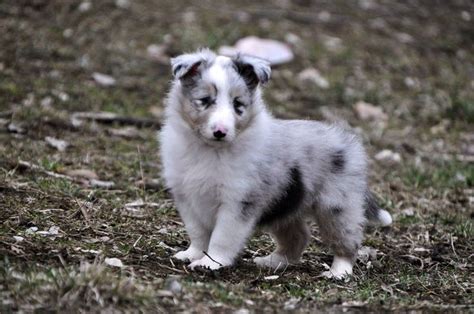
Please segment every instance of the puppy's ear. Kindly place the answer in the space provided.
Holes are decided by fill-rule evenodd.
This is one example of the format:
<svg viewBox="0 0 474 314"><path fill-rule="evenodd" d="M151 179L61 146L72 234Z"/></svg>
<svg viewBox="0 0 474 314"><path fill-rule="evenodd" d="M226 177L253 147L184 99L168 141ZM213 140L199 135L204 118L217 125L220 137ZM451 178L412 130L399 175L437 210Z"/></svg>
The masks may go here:
<svg viewBox="0 0 474 314"><path fill-rule="evenodd" d="M264 84L268 82L270 78L271 72L271 68L269 62L263 59L257 57L239 54L233 58L233 62L237 71L242 77L250 89L255 89L259 83Z"/></svg>
<svg viewBox="0 0 474 314"><path fill-rule="evenodd" d="M215 54L208 49L201 49L194 53L180 55L180 56L171 59L172 72L175 78L181 80L186 86L190 84L200 77L201 73L207 66L211 64L215 57Z"/></svg>

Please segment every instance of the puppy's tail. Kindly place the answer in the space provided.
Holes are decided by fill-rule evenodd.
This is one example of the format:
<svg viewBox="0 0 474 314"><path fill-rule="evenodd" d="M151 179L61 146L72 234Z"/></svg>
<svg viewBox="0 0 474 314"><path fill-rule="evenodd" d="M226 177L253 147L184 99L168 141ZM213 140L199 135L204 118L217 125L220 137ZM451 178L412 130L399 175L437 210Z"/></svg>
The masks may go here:
<svg viewBox="0 0 474 314"><path fill-rule="evenodd" d="M365 214L368 220L368 225L377 226L389 226L392 222L392 217L389 212L379 207L375 198L371 192L367 190L365 197Z"/></svg>

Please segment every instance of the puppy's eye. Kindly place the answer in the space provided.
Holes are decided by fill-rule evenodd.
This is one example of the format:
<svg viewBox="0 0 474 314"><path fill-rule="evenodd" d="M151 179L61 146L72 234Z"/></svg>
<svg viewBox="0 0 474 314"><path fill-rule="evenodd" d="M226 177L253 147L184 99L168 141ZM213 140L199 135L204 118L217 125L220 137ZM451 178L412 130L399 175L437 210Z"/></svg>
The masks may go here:
<svg viewBox="0 0 474 314"><path fill-rule="evenodd" d="M235 98L233 102L234 109L235 111L238 115L242 115L244 110L246 106L237 98Z"/></svg>
<svg viewBox="0 0 474 314"><path fill-rule="evenodd" d="M209 96L208 96L196 100L195 102L198 106L206 108L213 104L213 99Z"/></svg>

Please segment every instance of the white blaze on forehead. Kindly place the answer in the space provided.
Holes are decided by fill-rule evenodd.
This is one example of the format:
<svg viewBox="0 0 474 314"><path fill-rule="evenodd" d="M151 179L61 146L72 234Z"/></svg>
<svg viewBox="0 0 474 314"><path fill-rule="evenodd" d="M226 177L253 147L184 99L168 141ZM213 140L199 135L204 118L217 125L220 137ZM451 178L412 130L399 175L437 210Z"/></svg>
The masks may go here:
<svg viewBox="0 0 474 314"><path fill-rule="evenodd" d="M217 91L215 109L212 113L209 119L209 128L213 131L217 128L223 128L227 130L230 137L234 134L235 120L229 92L230 86L230 81L228 75L228 68L232 62L230 58L221 56L218 56L211 67L209 68L208 75L209 81L216 85Z"/></svg>
<svg viewBox="0 0 474 314"><path fill-rule="evenodd" d="M217 56L213 64L209 69L208 74L211 81L216 85L218 92L218 98L220 94L227 94L222 92L229 89L228 82L228 77L226 69L229 65L231 61L232 62L230 58L223 56Z"/></svg>

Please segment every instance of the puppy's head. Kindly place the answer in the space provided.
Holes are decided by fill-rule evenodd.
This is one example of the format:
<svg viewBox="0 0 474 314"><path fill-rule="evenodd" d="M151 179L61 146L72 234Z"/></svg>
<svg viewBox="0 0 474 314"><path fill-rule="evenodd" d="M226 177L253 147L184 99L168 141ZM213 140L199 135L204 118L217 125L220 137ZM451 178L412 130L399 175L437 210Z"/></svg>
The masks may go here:
<svg viewBox="0 0 474 314"><path fill-rule="evenodd" d="M271 70L268 62L259 58L243 55L232 58L217 56L207 48L191 54L181 55L171 60L173 73L176 85L173 91L176 95L178 110L184 121L209 145L220 146L231 143L244 130L250 125L254 117L261 109L258 89L260 84L266 83L270 77Z"/></svg>

